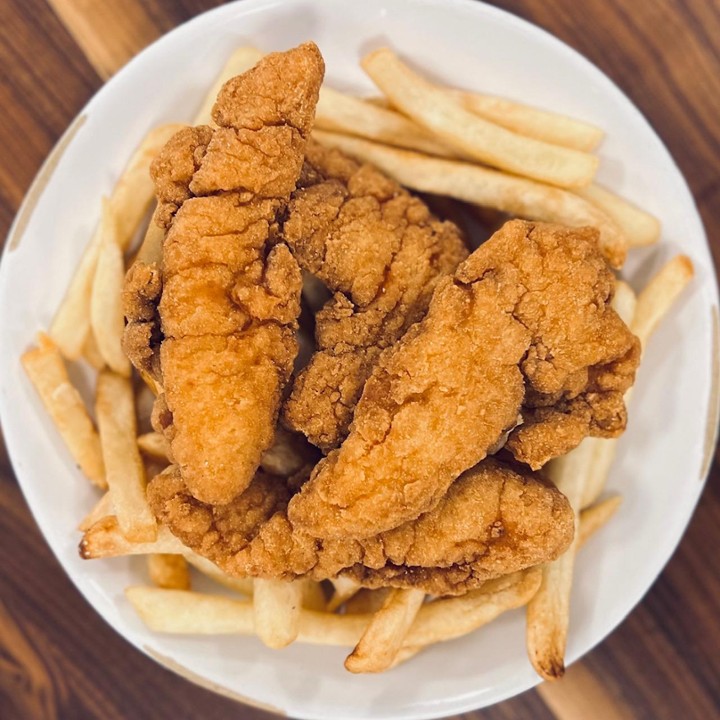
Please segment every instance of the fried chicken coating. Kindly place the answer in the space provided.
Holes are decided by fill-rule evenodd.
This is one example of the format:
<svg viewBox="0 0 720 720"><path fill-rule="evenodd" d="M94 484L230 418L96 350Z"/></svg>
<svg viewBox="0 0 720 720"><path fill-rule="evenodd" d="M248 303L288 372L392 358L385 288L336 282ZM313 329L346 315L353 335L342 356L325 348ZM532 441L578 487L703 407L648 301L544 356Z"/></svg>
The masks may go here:
<svg viewBox="0 0 720 720"><path fill-rule="evenodd" d="M395 527L435 507L458 476L496 449L504 433L512 429L507 447L532 467L568 450L586 434L615 435L623 429L622 394L633 381L638 359L638 342L610 305L615 280L598 248L597 231L515 220L506 224L460 266L453 277L440 280L425 320L411 327L399 343L382 354L363 390L349 435L341 447L318 464L312 476L289 504L288 517L295 528L321 538L364 538ZM581 431L555 436L560 415ZM527 424L515 430L520 412ZM553 433L541 434L552 425Z"/></svg>
<svg viewBox="0 0 720 720"><path fill-rule="evenodd" d="M130 311L125 346L136 363L152 367L158 343L163 392L154 415L157 428L165 433L184 482L195 497L210 503L228 503L250 484L263 453L272 442L283 387L289 378L297 351L296 335L301 285L300 268L285 244L277 243L277 220L298 180L324 69L322 57L312 42L287 52L269 55L248 72L225 83L212 113L218 128L185 128L171 139L151 167L158 201L155 219L168 230L163 247L161 291L158 305L157 282L144 279L160 269L138 267L128 275L126 308ZM153 318L144 318L157 303L161 332L154 332Z"/></svg>
<svg viewBox="0 0 720 720"><path fill-rule="evenodd" d="M188 546L232 575L291 579L305 576L320 580L347 574L367 586L416 587L434 595L461 594L477 587L487 580L554 559L566 549L574 532L574 516L564 495L529 472L517 470L490 458L458 479L434 510L398 528L364 540L331 541L318 539L293 528L285 513L290 492L280 479L259 473L244 493L225 506L208 506L191 497L178 472L172 468L157 476L148 487L148 499L159 520Z"/></svg>
<svg viewBox="0 0 720 720"><path fill-rule="evenodd" d="M311 442L326 451L338 446L346 436L356 403L382 350L394 344L412 324L423 318L439 278L451 273L468 254L456 225L435 219L421 199L413 196L372 166L362 165L336 151L311 142L307 146L305 169L290 202L282 234L303 269L315 275L335 294L316 316L317 351L295 380L291 395L284 405L283 418L289 427L306 435Z"/></svg>

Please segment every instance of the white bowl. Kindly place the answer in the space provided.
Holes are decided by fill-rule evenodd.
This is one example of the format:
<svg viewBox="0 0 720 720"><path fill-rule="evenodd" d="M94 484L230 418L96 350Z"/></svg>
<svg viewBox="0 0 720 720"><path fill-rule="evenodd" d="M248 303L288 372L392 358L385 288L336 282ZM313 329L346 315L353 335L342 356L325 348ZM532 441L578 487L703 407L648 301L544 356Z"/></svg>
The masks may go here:
<svg viewBox="0 0 720 720"><path fill-rule="evenodd" d="M190 679L246 701L302 718L428 718L463 712L509 698L539 682L525 655L523 613L513 612L471 636L434 647L407 664L382 676L358 677L343 670L343 650L296 645L274 652L250 637L195 638L155 635L146 629L122 596L125 586L145 581L141 563L125 559L89 562L78 558L76 524L97 497L74 465L19 365L19 357L38 329L47 328L98 217L101 195L110 191L130 153L148 129L162 122L191 120L208 86L232 49L249 42L265 50L285 49L312 38L318 43L326 59L329 84L366 93L373 88L357 66L362 53L388 43L420 67L449 83L512 97L594 122L606 130L599 180L662 218L663 241L656 247L632 253L624 274L639 287L669 256L680 251L691 255L698 276L649 344L632 401L630 424L611 474L610 488L626 497L619 514L580 554L573 594L568 659L571 663L610 633L650 587L678 543L702 489L716 430L717 289L703 228L687 186L667 150L632 103L598 69L552 36L512 15L476 2L453 0L378 0L322 2L318 0L245 0L202 15L159 40L126 66L90 101L40 173L11 231L0 274L1 414L10 454L25 496L45 537L74 583L106 621L136 647Z"/></svg>

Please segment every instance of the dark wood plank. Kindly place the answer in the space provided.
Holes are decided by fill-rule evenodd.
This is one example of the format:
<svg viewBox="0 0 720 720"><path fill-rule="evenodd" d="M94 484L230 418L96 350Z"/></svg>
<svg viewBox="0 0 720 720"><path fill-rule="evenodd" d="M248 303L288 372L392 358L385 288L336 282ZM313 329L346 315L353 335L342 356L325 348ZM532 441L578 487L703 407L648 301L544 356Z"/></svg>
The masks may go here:
<svg viewBox="0 0 720 720"><path fill-rule="evenodd" d="M4 448L0 442L0 585L3 589L0 610L0 718L184 718L271 717L260 711L242 707L179 679L135 651L100 620L66 578L41 537L16 486ZM688 532L673 559L645 599L616 632L578 664L565 681L540 693L533 691L496 706L464 716L476 720L515 720L521 718L706 718L717 716L720 705L720 634L716 621L720 608L720 573L711 552L720 545L720 465L716 456L707 489ZM701 0L625 3L621 0L556 0L496 0L495 4L538 23L584 53L611 76L648 117L675 156L694 193L709 234L716 262L720 262L720 56L720 6ZM0 4L0 62L7 71L0 79L0 142L5 154L0 169L0 238L4 235L35 171L67 124L101 82L153 38L202 11L220 3L216 0L126 0L122 1L48 0L56 12L43 0L9 0Z"/></svg>

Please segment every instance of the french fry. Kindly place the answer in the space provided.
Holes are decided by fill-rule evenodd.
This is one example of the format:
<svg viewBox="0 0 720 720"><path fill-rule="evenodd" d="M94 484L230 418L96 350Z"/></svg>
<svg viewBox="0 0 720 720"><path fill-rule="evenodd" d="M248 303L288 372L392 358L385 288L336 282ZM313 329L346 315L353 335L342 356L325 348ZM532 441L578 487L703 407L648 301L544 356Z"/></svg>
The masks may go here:
<svg viewBox="0 0 720 720"><path fill-rule="evenodd" d="M380 588L374 589L362 588L345 602L345 612L349 614L355 614L374 613L381 609L391 591L391 588Z"/></svg>
<svg viewBox="0 0 720 720"><path fill-rule="evenodd" d="M145 490L146 481L144 469L137 445L136 421L132 385L129 379L108 371L102 371L98 378L96 394L96 411L108 484L120 529L129 541L148 542L156 539L157 529L155 518L147 502Z"/></svg>
<svg viewBox="0 0 720 720"><path fill-rule="evenodd" d="M540 587L527 606L527 618L526 639L528 654L533 666L540 676L547 680L559 679L565 673L564 659L568 629L570 596L575 558L579 534L579 513L587 470L593 459L593 447L584 442L567 454L550 462L546 467L547 474L557 487L566 497L575 514L575 534L569 547L559 558L542 566L542 579Z"/></svg>
<svg viewBox="0 0 720 720"><path fill-rule="evenodd" d="M125 275L123 254L118 242L118 234L115 215L109 200L104 198L101 221L101 242L93 282L90 306L90 319L92 331L101 355L112 370L126 377L130 376L130 363L122 348L122 337L124 329L124 315L122 305L122 291Z"/></svg>
<svg viewBox="0 0 720 720"><path fill-rule="evenodd" d="M334 591L327 605L328 612L334 612L342 605L356 594L360 590L361 586L358 582L351 578L339 577L331 580Z"/></svg>
<svg viewBox="0 0 720 720"><path fill-rule="evenodd" d="M218 583L245 596L252 597L254 589L254 582L253 578L241 578L228 575L217 566L209 560L185 548L183 554L187 561L191 565L206 576Z"/></svg>
<svg viewBox="0 0 720 720"><path fill-rule="evenodd" d="M257 578L254 582L253 609L255 631L260 640L267 646L273 648L281 648L287 646L297 638L299 626L299 618L302 607L302 587L300 583L280 580L269 580Z"/></svg>
<svg viewBox="0 0 720 720"><path fill-rule="evenodd" d="M155 458L163 460L167 460L169 447L166 439L161 433L153 432L149 432L137 437L137 443L139 450L146 455Z"/></svg>
<svg viewBox="0 0 720 720"><path fill-rule="evenodd" d="M345 661L346 670L356 673L382 672L390 667L401 648L409 630L425 598L424 591L413 589L392 589L380 610L374 614L372 619L355 648Z"/></svg>
<svg viewBox="0 0 720 720"><path fill-rule="evenodd" d="M639 293L634 317L631 326L632 331L637 335L644 349L659 323L672 306L683 289L688 285L694 274L693 264L689 257L682 255L677 255L670 260L650 281L643 290Z"/></svg>
<svg viewBox="0 0 720 720"><path fill-rule="evenodd" d="M114 515L114 510L111 497L109 492L105 492L100 499L86 516L80 522L77 529L83 533L102 519Z"/></svg>
<svg viewBox="0 0 720 720"><path fill-rule="evenodd" d="M591 124L556 113L543 110L503 98L474 92L459 90L451 90L452 95L459 99L466 109L513 132L548 143L567 147L584 152L590 152L596 149L604 135L603 130Z"/></svg>
<svg viewBox="0 0 720 720"><path fill-rule="evenodd" d="M660 239L661 224L657 218L603 187L597 184L592 184L576 191L581 197L594 204L610 216L618 225L627 239L630 247L639 247L654 244Z"/></svg>
<svg viewBox="0 0 720 720"><path fill-rule="evenodd" d="M592 181L598 166L598 158L594 155L540 141L508 130L471 112L449 90L434 85L410 69L387 47L368 54L361 62L361 66L395 106L445 143L465 155L503 170L562 187L571 188L584 187Z"/></svg>
<svg viewBox="0 0 720 720"><path fill-rule="evenodd" d="M136 255L135 261L148 265L155 263L162 267L163 244L166 232L163 228L156 224L154 217L153 217L147 229L142 243Z"/></svg>
<svg viewBox="0 0 720 720"><path fill-rule="evenodd" d="M597 503L581 511L580 516L580 522L578 542L578 549L582 548L592 535L593 535L613 517L622 503L622 496L618 495L609 496L606 500Z"/></svg>
<svg viewBox="0 0 720 720"><path fill-rule="evenodd" d="M222 86L230 79L235 76L243 73L250 69L263 57L263 53L254 47L246 46L236 49L232 54L219 74L206 96L193 124L197 125L212 124L212 109Z"/></svg>
<svg viewBox="0 0 720 720"><path fill-rule="evenodd" d="M152 582L155 586L168 589L190 590L190 575L187 562L183 556L178 554L151 554L147 556L147 563L149 575Z"/></svg>
<svg viewBox="0 0 720 720"><path fill-rule="evenodd" d="M103 489L107 488L105 470L99 436L78 391L71 383L61 354L54 342L45 333L39 333L38 338L38 346L24 353L21 359L24 370L37 391L54 424L73 458L85 474L94 484Z"/></svg>
<svg viewBox="0 0 720 720"><path fill-rule="evenodd" d="M165 526L158 526L155 540L147 542L134 542L127 539L120 529L117 518L115 515L101 518L85 531L79 545L80 556L84 559L94 559L135 555L146 555L155 553L182 554L189 551Z"/></svg>
<svg viewBox="0 0 720 720"><path fill-rule="evenodd" d="M123 252L129 248L155 196L154 184L150 176L150 164L171 137L185 126L177 124L167 124L152 128L142 140L119 179L110 198L111 208L117 224L117 243Z"/></svg>
<svg viewBox="0 0 720 720"><path fill-rule="evenodd" d="M370 162L405 186L418 191L450 196L462 201L493 208L517 217L576 226L590 225L599 229L601 247L608 261L617 268L623 264L627 249L627 241L616 224L607 214L574 193L542 183L463 162L431 157L382 145L358 138L316 130L312 135L325 145L337 148L363 161Z"/></svg>
<svg viewBox="0 0 720 720"><path fill-rule="evenodd" d="M65 295L50 327L49 334L66 358L75 361L81 357L90 328L90 317L89 310L96 267L102 241L102 226L99 224L85 250Z"/></svg>
<svg viewBox="0 0 720 720"><path fill-rule="evenodd" d="M82 355L93 368L99 371L105 367L105 362L98 348L94 335L90 329L86 336L84 345L83 346Z"/></svg>
<svg viewBox="0 0 720 720"><path fill-rule="evenodd" d="M421 126L405 116L391 109L383 108L355 97L349 96L324 86L320 91L316 114L315 127L326 130L354 135L383 143L443 157L456 157L463 154L449 148Z"/></svg>
<svg viewBox="0 0 720 720"><path fill-rule="evenodd" d="M587 468L581 503L581 507L585 508L595 502L604 489L617 449L617 439L587 437L581 443L588 446L592 457ZM635 313L637 298L631 287L623 281L617 281L612 306L627 325L631 326ZM629 399L629 393L626 393L625 400L627 406Z"/></svg>
<svg viewBox="0 0 720 720"><path fill-rule="evenodd" d="M320 583L307 578L303 578L295 581L301 585L301 601L302 607L310 610L323 611L327 610L327 603L324 591Z"/></svg>

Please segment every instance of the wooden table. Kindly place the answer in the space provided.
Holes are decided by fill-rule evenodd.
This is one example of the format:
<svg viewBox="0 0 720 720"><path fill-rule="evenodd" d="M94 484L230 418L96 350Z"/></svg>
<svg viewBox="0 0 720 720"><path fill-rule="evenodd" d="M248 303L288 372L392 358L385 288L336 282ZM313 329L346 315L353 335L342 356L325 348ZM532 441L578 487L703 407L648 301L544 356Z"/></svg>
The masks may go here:
<svg viewBox="0 0 720 720"><path fill-rule="evenodd" d="M34 720L56 718L136 718L270 718L266 713L239 705L186 682L145 658L103 623L68 580L46 546L19 491L4 448L0 451L0 716L6 720ZM613 635L571 668L563 682L544 686L489 709L464 716L476 720L544 719L695 718L706 720L720 716L720 590L720 466L716 455L707 487L689 529L673 559L643 601ZM688 180L702 214L717 264L720 252L720 5L710 0L585 0L499 0L495 4L537 23L582 52L613 78L641 109L664 139ZM153 39L218 2L209 0L5 0L0 3L0 150L0 237L4 237L24 194L44 158L75 114L108 77Z"/></svg>

